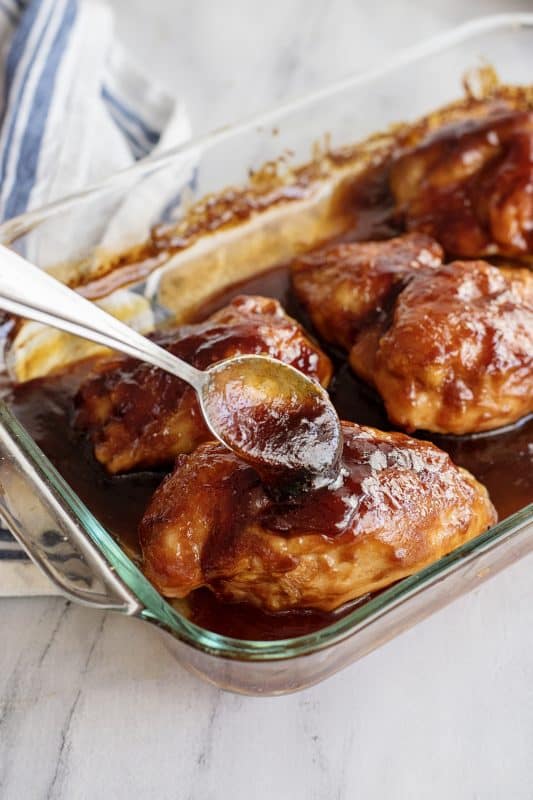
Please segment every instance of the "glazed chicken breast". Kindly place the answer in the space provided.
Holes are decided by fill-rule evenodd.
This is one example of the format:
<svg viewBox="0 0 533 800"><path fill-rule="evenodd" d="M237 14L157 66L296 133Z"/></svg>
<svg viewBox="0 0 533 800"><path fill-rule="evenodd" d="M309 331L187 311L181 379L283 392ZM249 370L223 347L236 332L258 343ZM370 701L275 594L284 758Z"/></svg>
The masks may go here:
<svg viewBox="0 0 533 800"><path fill-rule="evenodd" d="M347 349L352 370L379 391L391 422L408 430L422 429L444 433L463 434L493 429L515 422L533 411L533 276L527 269L497 268L481 261L441 264L438 246L411 234L384 242L368 242L333 246L298 260L293 267L294 290L323 337Z"/></svg>
<svg viewBox="0 0 533 800"><path fill-rule="evenodd" d="M324 340L349 350L358 334L375 318L389 309L394 298L415 272L438 267L442 263L443 251L436 241L424 234L413 233L383 241L341 244L327 246L297 259L292 263L292 284L297 297L311 317L313 324Z"/></svg>
<svg viewBox="0 0 533 800"><path fill-rule="evenodd" d="M533 112L513 111L445 126L399 157L392 166L390 184L397 208L409 230L421 231L434 236L442 245L449 256L471 258L496 254L523 257L533 255Z"/></svg>
<svg viewBox="0 0 533 800"><path fill-rule="evenodd" d="M95 372L81 387L77 397L76 424L89 430L97 459L111 473L170 464L179 453L188 453L200 443L212 437L205 424L193 389L176 377L131 358L115 357L100 363ZM222 359L241 354L267 354L291 365L327 386L332 374L331 362L295 321L285 313L277 301L269 298L250 296L239 296L203 323L153 335L154 341L201 370Z"/></svg>
<svg viewBox="0 0 533 800"><path fill-rule="evenodd" d="M398 296L388 323L379 320L357 340L350 351L349 360L354 371L374 386L382 396L390 421L408 430L421 429L444 433L463 434L494 429L512 423L533 412L533 274L525 269L499 269L482 262L453 262L436 269L429 275L416 274Z"/></svg>
<svg viewBox="0 0 533 800"><path fill-rule="evenodd" d="M447 454L431 444L396 433L388 433L343 422L343 465L338 480L331 486L280 502L267 494L256 472L216 442L203 443L192 454L178 458L175 469L156 490L139 528L145 574L164 596L183 598L196 588L207 586L223 601L246 602L272 612L301 608L332 610L351 600L388 585L420 569L487 529L497 518L486 491L468 472L454 465Z"/></svg>

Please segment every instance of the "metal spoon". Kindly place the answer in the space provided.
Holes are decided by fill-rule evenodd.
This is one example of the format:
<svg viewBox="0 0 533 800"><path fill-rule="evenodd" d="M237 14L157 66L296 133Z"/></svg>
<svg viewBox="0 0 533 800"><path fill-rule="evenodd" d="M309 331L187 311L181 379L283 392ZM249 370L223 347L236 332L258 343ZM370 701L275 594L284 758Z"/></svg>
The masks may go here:
<svg viewBox="0 0 533 800"><path fill-rule="evenodd" d="M103 345L158 367L187 382L196 390L205 420L213 435L224 445L256 468L265 482L281 490L301 486L319 488L336 479L342 445L342 436L339 419L326 391L318 384L291 366L268 356L243 355L223 360L203 372L168 352L4 246L0 246L0 307L11 313L40 322Z"/></svg>

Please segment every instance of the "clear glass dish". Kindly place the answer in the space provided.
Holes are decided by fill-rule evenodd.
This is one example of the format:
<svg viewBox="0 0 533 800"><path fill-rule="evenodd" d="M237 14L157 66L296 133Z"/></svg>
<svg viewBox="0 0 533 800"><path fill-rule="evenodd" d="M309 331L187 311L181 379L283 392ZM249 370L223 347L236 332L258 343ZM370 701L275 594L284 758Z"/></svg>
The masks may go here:
<svg viewBox="0 0 533 800"><path fill-rule="evenodd" d="M291 692L318 682L367 653L533 549L533 506L528 506L424 570L400 582L332 624L312 634L278 641L249 641L220 636L194 624L162 598L54 468L6 406L0 404L0 514L37 563L68 597L87 605L112 609L158 625L180 663L222 688L255 695ZM483 60L491 64L505 84L530 84L533 64L533 14L515 14L479 19L403 53L389 65L362 76L357 76L251 121L228 128L124 171L97 187L1 225L0 239L68 280L74 270L97 270L109 254L139 243L156 223L185 214L191 202L229 185L243 185L252 170L290 150L296 163L304 163L327 131L333 148L352 143L401 120L414 119L459 97L463 75ZM200 239L192 247L128 276L113 297L142 303L140 327L171 314L181 314L183 305L198 303L207 284L219 288L236 280L232 264L239 262L235 226ZM291 238L289 205L252 220L255 242L263 220L275 240ZM260 257L250 268L265 268Z"/></svg>

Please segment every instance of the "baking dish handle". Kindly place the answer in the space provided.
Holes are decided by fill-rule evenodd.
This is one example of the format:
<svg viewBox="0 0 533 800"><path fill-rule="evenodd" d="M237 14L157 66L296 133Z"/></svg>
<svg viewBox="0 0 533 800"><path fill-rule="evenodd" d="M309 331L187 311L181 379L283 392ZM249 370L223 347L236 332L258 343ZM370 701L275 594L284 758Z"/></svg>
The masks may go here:
<svg viewBox="0 0 533 800"><path fill-rule="evenodd" d="M99 525L42 453L4 403L0 401L0 513L10 530L35 563L67 598L90 607L113 610L132 615L140 612L141 606L135 596L111 567L98 547L86 534L87 527L93 524L97 534Z"/></svg>

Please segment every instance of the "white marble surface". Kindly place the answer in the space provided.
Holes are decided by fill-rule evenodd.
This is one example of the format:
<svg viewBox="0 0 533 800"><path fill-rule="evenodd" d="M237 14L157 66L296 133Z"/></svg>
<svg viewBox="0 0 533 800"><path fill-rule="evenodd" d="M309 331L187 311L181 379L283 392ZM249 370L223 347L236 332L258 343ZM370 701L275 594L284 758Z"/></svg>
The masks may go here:
<svg viewBox="0 0 533 800"><path fill-rule="evenodd" d="M1 600L0 628L0 797L4 800L122 798L193 800L245 799L330 800L337 798L453 798L533 798L533 640L531 634L533 597L531 556L369 657L319 686L286 698L252 699L224 694L189 675L175 663L153 628L135 621L74 607L59 599ZM179 86L188 101L196 130L200 132L381 59L394 50L473 15L508 9L506 2L463 2L443 0L359 3L342 0L272 0L268 3L159 0L114 0L123 41L170 87ZM533 9L533 3L515 0L513 9Z"/></svg>

